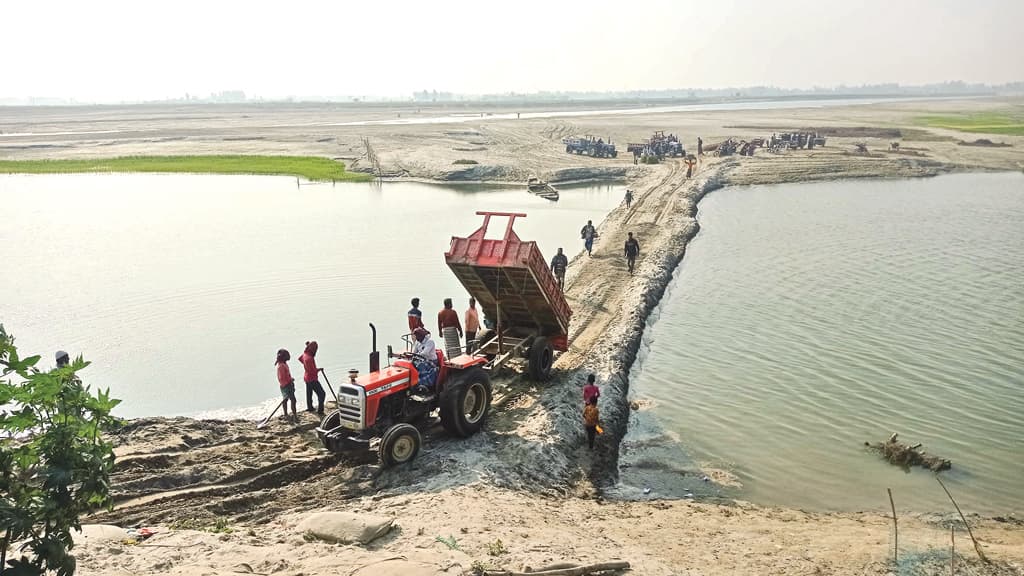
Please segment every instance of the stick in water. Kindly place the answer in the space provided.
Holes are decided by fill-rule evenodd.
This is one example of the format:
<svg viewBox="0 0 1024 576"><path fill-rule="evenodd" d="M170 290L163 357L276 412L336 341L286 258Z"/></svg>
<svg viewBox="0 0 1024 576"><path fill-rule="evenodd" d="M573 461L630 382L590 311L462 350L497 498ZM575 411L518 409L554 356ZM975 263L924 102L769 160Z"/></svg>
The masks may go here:
<svg viewBox="0 0 1024 576"><path fill-rule="evenodd" d="M936 479L947 495L950 499L963 521L977 553L981 560L986 563L991 563L984 554L978 542L973 535L973 533L964 515L953 497L939 477L935 476Z"/></svg>
<svg viewBox="0 0 1024 576"><path fill-rule="evenodd" d="M887 488L889 498L893 515L894 529L894 564L898 564L898 532L897 517L893 499L891 489Z"/></svg>

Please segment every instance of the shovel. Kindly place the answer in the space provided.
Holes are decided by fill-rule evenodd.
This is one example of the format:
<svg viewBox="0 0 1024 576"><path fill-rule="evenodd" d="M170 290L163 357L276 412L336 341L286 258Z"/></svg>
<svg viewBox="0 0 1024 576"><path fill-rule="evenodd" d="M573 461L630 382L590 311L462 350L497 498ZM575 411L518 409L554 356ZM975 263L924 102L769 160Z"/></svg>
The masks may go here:
<svg viewBox="0 0 1024 576"><path fill-rule="evenodd" d="M340 401L329 381L324 370L325 369L320 368L319 371L323 376L326 384L332 395L335 399L336 403L336 408L340 405Z"/></svg>
<svg viewBox="0 0 1024 576"><path fill-rule="evenodd" d="M261 429L265 427L270 421L276 413L284 404L285 400L282 400L266 418L257 424L257 429Z"/></svg>

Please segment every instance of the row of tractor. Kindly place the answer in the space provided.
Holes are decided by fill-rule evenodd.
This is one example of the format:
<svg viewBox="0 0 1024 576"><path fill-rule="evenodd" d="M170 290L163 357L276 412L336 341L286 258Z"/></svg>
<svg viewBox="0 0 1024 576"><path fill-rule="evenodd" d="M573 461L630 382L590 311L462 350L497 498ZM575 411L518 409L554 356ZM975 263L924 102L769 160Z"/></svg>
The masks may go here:
<svg viewBox="0 0 1024 576"><path fill-rule="evenodd" d="M397 353L387 346L387 365L381 368L375 329L370 325L374 333L367 374L350 369L348 380L340 384L335 395L336 409L327 414L315 432L324 446L332 452L376 448L382 466L400 465L415 458L423 444L420 428L436 413L444 430L453 437L468 437L480 431L489 413L492 395L490 374L514 358L525 358L527 374L537 382L548 379L556 351L567 351L571 310L535 241L522 241L513 230L514 219L527 216L520 213L476 212L484 217L483 225L467 237L452 237L449 250L444 254L446 264L470 295L476 299L490 328L480 333L472 350L449 357L438 348L435 358L423 358L414 352L411 335L404 335L405 349ZM438 375L432 387L422 387L419 368L425 360L436 364ZM502 237L495 239L485 237L493 217L508 218Z"/></svg>
<svg viewBox="0 0 1024 576"><path fill-rule="evenodd" d="M682 143L676 135L672 134L665 135L664 131L655 131L651 138L639 143L629 143L626 149L636 157L655 157L659 159L663 159L667 157L686 157L686 151Z"/></svg>
<svg viewBox="0 0 1024 576"><path fill-rule="evenodd" d="M768 150L776 153L791 149L812 149L815 147L824 147L826 143L826 137L816 132L793 132L787 133L773 134L767 141Z"/></svg>

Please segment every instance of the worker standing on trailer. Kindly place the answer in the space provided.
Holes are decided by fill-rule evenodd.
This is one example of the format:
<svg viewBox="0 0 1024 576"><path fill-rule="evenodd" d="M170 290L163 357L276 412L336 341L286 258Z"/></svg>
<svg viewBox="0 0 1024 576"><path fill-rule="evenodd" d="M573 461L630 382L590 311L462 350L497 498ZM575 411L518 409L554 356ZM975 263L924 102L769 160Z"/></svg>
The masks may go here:
<svg viewBox="0 0 1024 576"><path fill-rule="evenodd" d="M559 247L556 254L552 259L550 267L558 282L560 290L564 293L564 279L567 268L568 262L566 255L563 253L563 249Z"/></svg>
<svg viewBox="0 0 1024 576"><path fill-rule="evenodd" d="M598 236L596 229L593 225L591 220L588 220L587 224L581 229L581 237L584 241L584 246L589 256L592 255L593 241Z"/></svg>
<svg viewBox="0 0 1024 576"><path fill-rule="evenodd" d="M414 332L416 328L425 328L425 327L422 321L422 313L419 308L420 300L419 298L412 298L411 303L412 307L408 313L408 322L410 333Z"/></svg>
<svg viewBox="0 0 1024 576"><path fill-rule="evenodd" d="M630 275L632 275L634 271L635 261L640 253L640 247L638 242L634 237L632 232L629 232L624 247L624 251Z"/></svg>
<svg viewBox="0 0 1024 576"><path fill-rule="evenodd" d="M453 303L451 297L444 299L444 307L438 314L438 322L439 330L444 342L446 354L449 359L453 358L461 354L461 345L460 341L463 336L463 330L457 313L453 308Z"/></svg>
<svg viewBox="0 0 1024 576"><path fill-rule="evenodd" d="M466 354L472 354L477 334L480 324L478 311L475 306L476 304L475 298L470 297L469 302L469 307L465 313L465 328L466 350Z"/></svg>

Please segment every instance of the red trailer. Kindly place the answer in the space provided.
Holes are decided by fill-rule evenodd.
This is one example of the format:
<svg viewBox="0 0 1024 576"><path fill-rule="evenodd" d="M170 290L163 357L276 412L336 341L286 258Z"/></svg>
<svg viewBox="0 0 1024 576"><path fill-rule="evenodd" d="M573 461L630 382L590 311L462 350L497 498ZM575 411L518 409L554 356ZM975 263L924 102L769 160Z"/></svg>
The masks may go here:
<svg viewBox="0 0 1024 576"><path fill-rule="evenodd" d="M543 380L550 374L554 350L565 351L568 346L568 327L572 312L535 241L522 241L513 230L514 220L527 214L479 211L484 218L483 225L467 237L453 237L449 251L445 255L446 263L467 291L479 304L488 323L492 325L478 337L478 353L488 356L487 369L496 368L513 356L520 355L528 359L528 371L534 379ZM508 217L503 237L496 239L485 238L492 217Z"/></svg>

